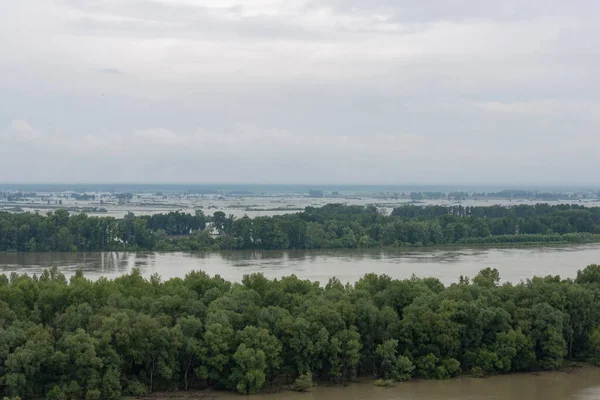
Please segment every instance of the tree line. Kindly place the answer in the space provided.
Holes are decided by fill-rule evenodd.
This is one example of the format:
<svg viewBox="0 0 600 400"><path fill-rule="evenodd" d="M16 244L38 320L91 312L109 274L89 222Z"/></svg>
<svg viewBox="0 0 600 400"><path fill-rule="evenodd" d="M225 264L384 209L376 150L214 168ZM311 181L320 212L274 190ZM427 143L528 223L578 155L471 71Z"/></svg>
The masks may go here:
<svg viewBox="0 0 600 400"><path fill-rule="evenodd" d="M556 276L536 277L518 284L501 283L497 270L486 268L472 279L464 277L447 287L434 278L396 280L384 275L367 274L354 284L343 284L333 277L324 286L292 276L270 280L259 274L246 275L239 284L197 271L165 282L155 275L145 280L138 270L115 279L87 280L80 271L69 280L56 269L47 270L39 276L0 275L0 395L11 398L84 399L118 399L121 395L138 396L157 391L221 388L246 394L285 388L306 390L314 380L342 384L362 374L396 382L413 378L444 379L463 374L479 376L525 371L550 370L580 361L600 362L600 309L596 306L600 293L600 265L590 265L570 280Z"/></svg>
<svg viewBox="0 0 600 400"><path fill-rule="evenodd" d="M511 207L493 206L427 206L407 205L395 208L390 215L385 215L373 206L351 206L339 204L330 204L319 208L307 207L303 212L267 217L236 217L218 211L207 217L200 209L193 215L177 211L149 216L136 216L130 213L120 219L109 217L91 217L85 214L70 214L62 209L46 214L0 212L0 251L98 251L137 250L178 251L238 249L295 249L375 247L382 246L424 246L480 244L565 243L580 243L600 241L600 208L575 205L520 205Z"/></svg>

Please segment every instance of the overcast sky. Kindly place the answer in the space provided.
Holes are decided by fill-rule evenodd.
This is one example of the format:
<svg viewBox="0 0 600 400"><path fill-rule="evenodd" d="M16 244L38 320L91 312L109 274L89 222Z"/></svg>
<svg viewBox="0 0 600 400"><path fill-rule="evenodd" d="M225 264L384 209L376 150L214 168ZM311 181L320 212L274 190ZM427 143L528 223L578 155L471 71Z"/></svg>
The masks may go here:
<svg viewBox="0 0 600 400"><path fill-rule="evenodd" d="M35 0L0 0L0 182L145 182L358 183L446 183L529 184L560 183L600 184L600 1L592 0Z"/></svg>

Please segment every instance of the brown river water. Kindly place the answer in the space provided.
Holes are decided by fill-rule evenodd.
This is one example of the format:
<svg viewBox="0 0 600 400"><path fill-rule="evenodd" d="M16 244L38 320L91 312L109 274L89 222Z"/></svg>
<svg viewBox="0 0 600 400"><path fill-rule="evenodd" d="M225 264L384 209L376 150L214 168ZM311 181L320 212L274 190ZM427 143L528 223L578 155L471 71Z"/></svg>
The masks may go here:
<svg viewBox="0 0 600 400"><path fill-rule="evenodd" d="M130 272L134 268L139 268L143 275L148 277L157 272L164 280L173 277L182 277L191 270L203 270L212 275L219 274L227 280L238 281L247 273L260 272L269 278L273 278L295 274L301 278L326 283L329 278L334 276L345 282L354 282L368 272L390 275L395 278L407 278L414 274L420 277L438 277L445 285L456 281L460 275L474 277L480 269L487 267L498 268L503 281L517 282L534 276L559 275L563 277L574 277L577 271L592 263L600 263L600 244L574 246L499 248L460 248L392 250L373 249L367 250L356 249L301 251L248 251L181 253L125 252L81 253L0 253L0 273L19 273L38 274L46 268L56 266L68 276L80 269L92 280L101 276L114 277Z"/></svg>
<svg viewBox="0 0 600 400"><path fill-rule="evenodd" d="M360 383L342 387L316 387L306 393L284 392L256 395L245 397L231 393L211 393L205 398L219 400L233 400L243 398L254 400L596 400L600 399L600 369L586 368L571 373L561 372L552 372L536 374L518 374L490 377L481 379L468 377L442 381L426 380L403 383L391 388L379 388L370 383Z"/></svg>

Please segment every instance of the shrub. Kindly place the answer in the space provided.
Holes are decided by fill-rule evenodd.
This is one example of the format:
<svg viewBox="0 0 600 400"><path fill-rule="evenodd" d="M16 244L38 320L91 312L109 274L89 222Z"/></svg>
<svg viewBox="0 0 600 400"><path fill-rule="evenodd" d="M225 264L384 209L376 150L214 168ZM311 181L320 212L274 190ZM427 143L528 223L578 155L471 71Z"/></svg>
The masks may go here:
<svg viewBox="0 0 600 400"><path fill-rule="evenodd" d="M66 400L66 397L64 393L61 388L55 385L46 393L46 399L49 400Z"/></svg>
<svg viewBox="0 0 600 400"><path fill-rule="evenodd" d="M312 376L313 375L309 372L306 373L301 375L297 378L292 386L292 390L300 392L308 391L313 385Z"/></svg>
<svg viewBox="0 0 600 400"><path fill-rule="evenodd" d="M126 389L127 394L134 396L143 396L147 394L148 390L146 386L140 382L138 381L130 381L127 386L127 391Z"/></svg>
<svg viewBox="0 0 600 400"><path fill-rule="evenodd" d="M393 379L397 381L406 381L412 378L412 375L415 368L413 364L408 357L403 356L399 356L396 363L396 370Z"/></svg>
<svg viewBox="0 0 600 400"><path fill-rule="evenodd" d="M374 383L374 385L379 387L388 388L395 386L394 381L390 379L377 379Z"/></svg>
<svg viewBox="0 0 600 400"><path fill-rule="evenodd" d="M85 400L100 400L101 398L101 394L100 390L95 389L91 390L88 390L85 397Z"/></svg>

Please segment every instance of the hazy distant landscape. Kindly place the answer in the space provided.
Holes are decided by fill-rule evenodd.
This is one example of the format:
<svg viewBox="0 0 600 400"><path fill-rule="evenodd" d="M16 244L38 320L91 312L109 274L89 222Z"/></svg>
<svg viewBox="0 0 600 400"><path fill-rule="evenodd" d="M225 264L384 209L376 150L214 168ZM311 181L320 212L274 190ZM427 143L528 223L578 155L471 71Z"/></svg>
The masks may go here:
<svg viewBox="0 0 600 400"><path fill-rule="evenodd" d="M390 212L394 207L404 204L443 205L460 204L467 205L495 205L534 204L540 202L567 203L582 203L591 206L600 205L599 189L579 187L552 187L507 189L502 187L464 186L429 186L407 185L402 186L348 185L259 185L244 184L198 185L154 184L0 184L0 211L19 212L45 212L63 208L72 213L83 212L90 215L103 215L121 218L129 212L140 215L148 215L173 211L192 213L197 209L203 210L205 214L221 211L239 217L269 216L301 211L308 206L321 206L331 203L341 203L349 205L374 205L383 212Z"/></svg>

